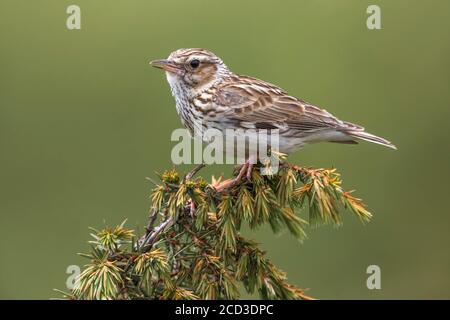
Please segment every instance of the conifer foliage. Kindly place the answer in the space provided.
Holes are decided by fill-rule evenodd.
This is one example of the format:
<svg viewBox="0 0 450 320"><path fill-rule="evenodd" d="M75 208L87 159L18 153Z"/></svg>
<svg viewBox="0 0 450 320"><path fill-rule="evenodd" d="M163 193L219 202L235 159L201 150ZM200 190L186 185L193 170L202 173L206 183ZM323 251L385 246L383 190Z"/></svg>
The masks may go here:
<svg viewBox="0 0 450 320"><path fill-rule="evenodd" d="M342 189L340 176L335 169L318 169L298 167L284 163L276 174L262 176L257 166L252 173L251 182L245 179L228 190L216 191L217 180L209 185L202 177L194 178L201 165L183 177L173 168L160 176L161 181L151 192L151 205L148 224L143 235L139 237L123 223L115 228L93 229L90 254L82 254L90 261L79 276L72 291L65 296L72 299L236 299L240 297L240 285L250 294L257 293L263 299L310 299L303 290L287 282L287 275L272 263L256 242L246 238L240 232L242 225L248 225L252 230L268 223L275 233L285 228L295 237L302 239L306 238L305 227L308 223L315 225L325 223L342 224L341 211L347 209L365 222L371 218L362 201Z"/></svg>

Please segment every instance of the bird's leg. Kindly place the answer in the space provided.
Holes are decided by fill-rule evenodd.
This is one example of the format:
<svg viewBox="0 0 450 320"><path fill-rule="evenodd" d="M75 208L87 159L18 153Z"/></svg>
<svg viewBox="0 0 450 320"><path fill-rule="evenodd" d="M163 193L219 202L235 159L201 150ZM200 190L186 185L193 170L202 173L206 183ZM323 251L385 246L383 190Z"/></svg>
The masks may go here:
<svg viewBox="0 0 450 320"><path fill-rule="evenodd" d="M243 179L244 175L246 176L248 181L251 181L251 175L253 168L255 160L254 156L250 156L242 166L239 171L238 175L235 178L226 180L219 184L215 186L214 186L217 191L220 192L226 189L232 188L236 185Z"/></svg>
<svg viewBox="0 0 450 320"><path fill-rule="evenodd" d="M245 174L246 174L248 165L247 163L248 162L244 163L240 169L238 174L235 178L231 179L228 179L222 182L215 186L214 186L217 192L220 192L224 190L229 189L233 187L240 182Z"/></svg>
<svg viewBox="0 0 450 320"><path fill-rule="evenodd" d="M196 207L195 203L191 198L188 203L190 215L192 219L193 217L194 219L196 211Z"/></svg>
<svg viewBox="0 0 450 320"><path fill-rule="evenodd" d="M256 155L250 155L249 159L246 161L247 165L246 176L248 181L251 181L252 172L255 162L256 164L257 159Z"/></svg>
<svg viewBox="0 0 450 320"><path fill-rule="evenodd" d="M191 180L198 171L199 171L206 166L204 163L201 163L201 164L197 166L191 171L186 175L185 180ZM187 204L191 217L194 218L196 210L196 206L193 200L191 199L189 199Z"/></svg>
<svg viewBox="0 0 450 320"><path fill-rule="evenodd" d="M248 166L249 165L247 161L241 166L241 167L238 174L233 180L236 180L236 182L239 182L247 172Z"/></svg>

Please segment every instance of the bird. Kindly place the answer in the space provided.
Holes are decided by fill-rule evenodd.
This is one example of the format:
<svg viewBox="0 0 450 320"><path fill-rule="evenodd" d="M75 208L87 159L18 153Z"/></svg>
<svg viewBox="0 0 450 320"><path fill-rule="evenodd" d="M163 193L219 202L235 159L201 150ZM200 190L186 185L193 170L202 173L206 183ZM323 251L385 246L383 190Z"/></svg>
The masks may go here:
<svg viewBox="0 0 450 320"><path fill-rule="evenodd" d="M384 146L396 150L396 145L385 139L367 132L362 126L339 119L327 111L289 94L283 89L271 83L252 77L233 73L218 56L208 50L200 48L184 48L173 51L166 59L154 60L150 62L151 66L164 70L173 96L175 100L176 109L184 126L193 134L196 130L200 131L211 128L224 132L228 129L278 130L279 136L279 152L288 155L300 149L309 144L319 142L331 142L347 144L357 144L359 139ZM255 158L246 160L235 181L241 179L245 174L249 180Z"/></svg>

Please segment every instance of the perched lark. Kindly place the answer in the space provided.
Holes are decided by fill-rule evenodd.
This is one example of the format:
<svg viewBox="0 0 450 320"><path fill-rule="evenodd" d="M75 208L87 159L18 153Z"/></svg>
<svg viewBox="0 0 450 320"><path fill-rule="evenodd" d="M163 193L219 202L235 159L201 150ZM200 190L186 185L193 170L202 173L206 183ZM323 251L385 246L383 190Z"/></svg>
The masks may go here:
<svg viewBox="0 0 450 320"><path fill-rule="evenodd" d="M368 141L396 149L392 143L380 137L365 132L363 127L346 121L341 121L326 111L290 95L282 89L274 85L255 78L235 74L225 65L221 59L211 52L204 49L196 48L192 49L180 49L171 53L167 59L151 61L152 66L165 70L171 90L176 102L176 109L183 123L191 132L213 128L225 132L226 129L279 129L279 151L286 154L290 154L308 144L322 141L355 144L357 139ZM247 171L247 177L251 171L251 164L247 163L242 169L239 178Z"/></svg>

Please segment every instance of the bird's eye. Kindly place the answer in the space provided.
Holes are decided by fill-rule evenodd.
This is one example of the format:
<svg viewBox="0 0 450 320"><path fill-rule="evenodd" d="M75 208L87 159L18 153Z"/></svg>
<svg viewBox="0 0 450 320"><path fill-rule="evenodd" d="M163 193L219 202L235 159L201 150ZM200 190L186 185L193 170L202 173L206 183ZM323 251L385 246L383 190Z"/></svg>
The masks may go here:
<svg viewBox="0 0 450 320"><path fill-rule="evenodd" d="M190 63L191 68L195 69L199 67L200 63L201 62L197 59L193 59Z"/></svg>

